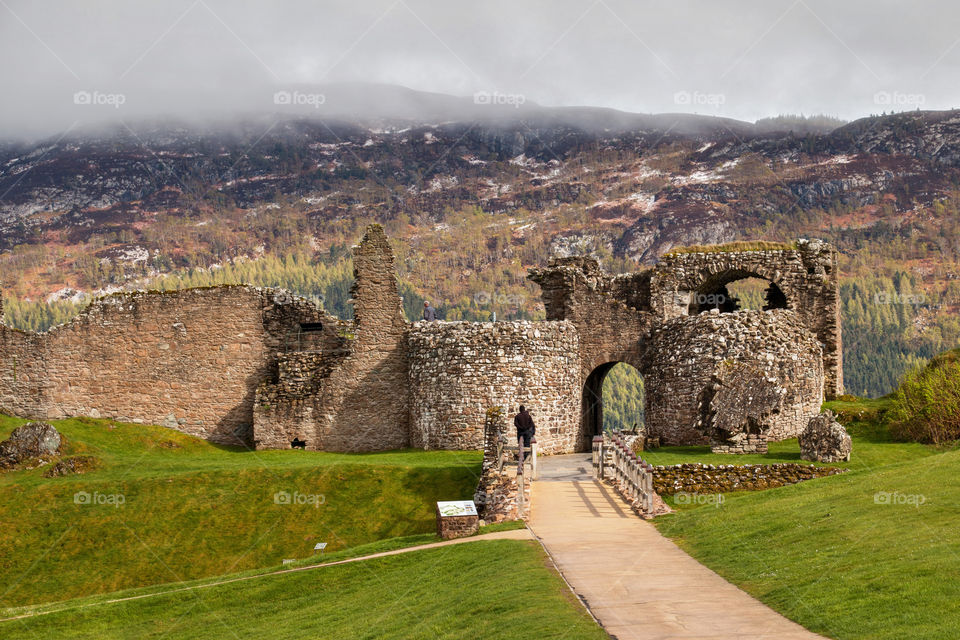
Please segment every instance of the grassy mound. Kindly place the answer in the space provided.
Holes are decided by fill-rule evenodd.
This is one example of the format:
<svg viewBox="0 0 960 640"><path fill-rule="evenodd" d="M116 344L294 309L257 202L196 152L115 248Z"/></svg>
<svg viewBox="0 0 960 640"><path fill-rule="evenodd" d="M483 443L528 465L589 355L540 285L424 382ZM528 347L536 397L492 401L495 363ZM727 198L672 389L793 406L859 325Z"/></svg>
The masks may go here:
<svg viewBox="0 0 960 640"><path fill-rule="evenodd" d="M607 638L569 592L560 578L547 567L545 555L537 543L522 541L481 541L336 566L276 575L110 604L89 601L70 604L90 606L0 624L0 635L6 638L129 638L206 639L230 637L253 638L399 639L552 638Z"/></svg>
<svg viewBox="0 0 960 640"><path fill-rule="evenodd" d="M282 559L309 557L316 542L327 542L329 552L386 538L431 532L434 528L433 502L440 499L470 499L479 473L480 453L407 451L372 454L338 454L296 451L248 451L222 447L164 428L87 419L73 419L53 422L67 439L67 456L93 456L99 466L80 475L44 478L49 466L0 474L0 518L4 533L0 540L0 607L65 599L133 587L186 580L279 564ZM0 417L0 439L24 421Z"/></svg>
<svg viewBox="0 0 960 640"><path fill-rule="evenodd" d="M960 541L956 534L960 486L954 480L960 472L960 451L938 452L934 448L911 443L894 443L881 424L869 418L877 406L848 400L845 409L868 417L846 425L855 438L849 473L762 492L729 494L723 502L688 507L654 521L658 528L704 564L787 616L814 631L833 638L883 640L944 638L960 626L960 611L953 605L960 595L960 582L951 578L960 574Z"/></svg>
<svg viewBox="0 0 960 640"><path fill-rule="evenodd" d="M926 366L915 369L904 376L898 388L892 395L892 404L888 416L892 434L899 439L941 445L960 440L960 348L937 355Z"/></svg>

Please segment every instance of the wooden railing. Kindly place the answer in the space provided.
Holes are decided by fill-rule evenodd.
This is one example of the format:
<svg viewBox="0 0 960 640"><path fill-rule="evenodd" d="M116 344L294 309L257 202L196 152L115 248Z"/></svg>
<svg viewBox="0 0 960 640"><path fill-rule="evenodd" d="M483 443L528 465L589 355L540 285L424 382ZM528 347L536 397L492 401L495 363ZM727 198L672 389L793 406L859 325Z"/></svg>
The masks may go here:
<svg viewBox="0 0 960 640"><path fill-rule="evenodd" d="M654 496L652 467L631 451L624 439L619 433L614 432L608 436L609 442L599 435L595 437L592 444L594 477L601 481L608 480L632 507L642 514L652 514L654 509ZM606 461L608 453L610 458L609 465Z"/></svg>
<svg viewBox="0 0 960 640"><path fill-rule="evenodd" d="M513 442L508 436L504 435L497 440L497 448L498 472L502 473L504 467L513 452L516 452L518 463L518 476L525 475L524 470L528 464L530 467L530 479L534 480L538 479L538 457L537 442L535 437L531 438L531 443L529 447L520 447L521 440L518 438Z"/></svg>

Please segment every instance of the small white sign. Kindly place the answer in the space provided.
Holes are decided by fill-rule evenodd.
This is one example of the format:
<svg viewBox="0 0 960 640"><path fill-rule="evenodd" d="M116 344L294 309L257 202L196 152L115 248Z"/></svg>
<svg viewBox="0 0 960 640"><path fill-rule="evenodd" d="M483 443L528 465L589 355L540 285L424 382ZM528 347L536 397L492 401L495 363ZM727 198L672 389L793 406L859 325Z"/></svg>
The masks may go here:
<svg viewBox="0 0 960 640"><path fill-rule="evenodd" d="M322 542L321 543L317 543L314 548L316 550L324 550L328 543Z"/></svg>
<svg viewBox="0 0 960 640"><path fill-rule="evenodd" d="M283 566L284 565L290 564L295 562L295 559L283 559L282 562Z"/></svg>
<svg viewBox="0 0 960 640"><path fill-rule="evenodd" d="M442 517L462 516L478 515L474 501L466 500L468 501L445 501L437 502L438 511Z"/></svg>

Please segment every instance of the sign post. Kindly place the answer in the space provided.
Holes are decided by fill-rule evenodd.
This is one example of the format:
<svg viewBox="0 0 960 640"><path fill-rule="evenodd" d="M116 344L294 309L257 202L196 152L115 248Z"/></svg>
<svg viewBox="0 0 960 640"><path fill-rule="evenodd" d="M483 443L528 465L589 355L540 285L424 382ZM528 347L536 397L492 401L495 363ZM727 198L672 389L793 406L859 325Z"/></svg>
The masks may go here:
<svg viewBox="0 0 960 640"><path fill-rule="evenodd" d="M479 528L479 518L475 503L471 500L465 501L442 501L436 503L437 535L443 539L449 539L476 534Z"/></svg>

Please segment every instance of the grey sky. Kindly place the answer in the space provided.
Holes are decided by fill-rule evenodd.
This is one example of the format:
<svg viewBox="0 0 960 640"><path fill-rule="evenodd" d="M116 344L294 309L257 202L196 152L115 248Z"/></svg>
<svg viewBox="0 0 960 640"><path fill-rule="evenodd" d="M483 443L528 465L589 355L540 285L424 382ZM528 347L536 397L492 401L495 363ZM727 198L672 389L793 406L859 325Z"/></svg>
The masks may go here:
<svg viewBox="0 0 960 640"><path fill-rule="evenodd" d="M827 113L849 119L893 109L942 109L960 106L960 4L944 2L765 0L735 2L590 0L574 2L377 0L368 2L246 2L215 0L167 0L163 2L0 0L0 85L5 89L0 108L0 132L57 132L78 121L133 118L156 113L187 114L272 107L264 98L279 87L336 81L381 82L458 95L497 91L548 105L596 105L641 112L698 112L750 120L782 112ZM74 93L85 90L105 105L75 104ZM113 94L122 94L123 105L111 104Z"/></svg>

